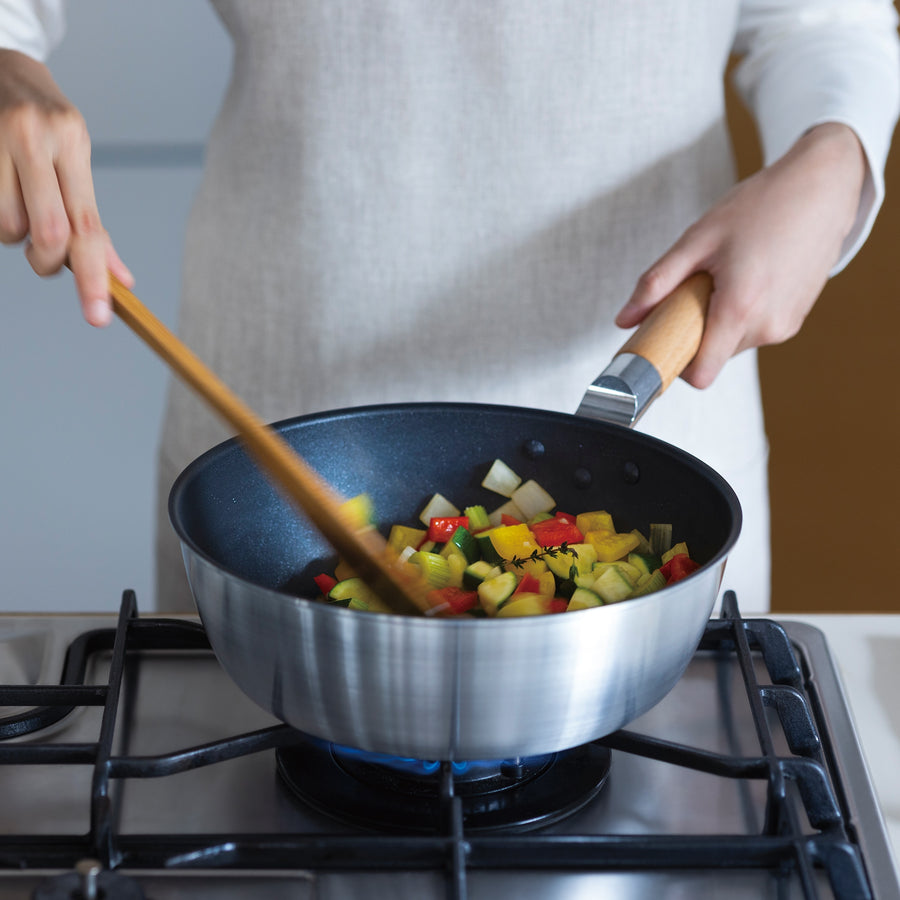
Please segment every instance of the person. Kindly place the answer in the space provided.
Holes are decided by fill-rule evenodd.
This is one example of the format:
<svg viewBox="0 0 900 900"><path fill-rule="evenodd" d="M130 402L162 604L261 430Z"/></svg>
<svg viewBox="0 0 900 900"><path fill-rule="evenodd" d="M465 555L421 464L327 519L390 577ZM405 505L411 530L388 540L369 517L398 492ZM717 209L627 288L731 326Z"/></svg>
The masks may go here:
<svg viewBox="0 0 900 900"><path fill-rule="evenodd" d="M725 579L751 611L768 605L767 447L754 348L788 339L797 332L828 278L847 264L866 237L884 195L883 169L898 110L897 18L889 0L689 0L679 3L566 0L562 2L377 0L373 3L213 0L234 45L233 72L208 144L204 176L189 222L179 328L185 341L263 417L272 420L329 408L392 401L467 400L574 411L585 388L648 310L694 271L709 270L715 283L703 343L683 377L649 411L639 426L707 461L735 487L744 508L744 531L729 561ZM42 62L62 30L62 0L0 0L0 173L0 240L20 243L38 274L54 273L68 258L87 322L110 321L105 269L132 283L103 228L92 189L87 129ZM173 478L192 458L228 435L188 390L173 382L161 438L158 571L159 607L190 607L177 542L166 519L165 498ZM730 54L740 56L736 82L758 123L766 165L736 185L725 115L722 77Z"/></svg>

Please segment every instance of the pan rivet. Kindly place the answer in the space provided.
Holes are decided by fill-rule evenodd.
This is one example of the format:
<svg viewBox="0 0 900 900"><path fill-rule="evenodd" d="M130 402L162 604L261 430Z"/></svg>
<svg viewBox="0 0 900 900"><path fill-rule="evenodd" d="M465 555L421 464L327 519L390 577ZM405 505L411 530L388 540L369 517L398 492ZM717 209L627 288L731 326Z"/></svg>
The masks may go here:
<svg viewBox="0 0 900 900"><path fill-rule="evenodd" d="M640 470L637 464L629 461L625 463L623 470L623 477L626 484L636 484L640 479Z"/></svg>
<svg viewBox="0 0 900 900"><path fill-rule="evenodd" d="M533 439L526 442L523 449L526 455L531 459L536 459L544 455L545 451L545 446L540 440Z"/></svg>
<svg viewBox="0 0 900 900"><path fill-rule="evenodd" d="M582 488L588 488L592 482L592 474L586 469L580 468L575 470L574 475L574 482L577 487Z"/></svg>

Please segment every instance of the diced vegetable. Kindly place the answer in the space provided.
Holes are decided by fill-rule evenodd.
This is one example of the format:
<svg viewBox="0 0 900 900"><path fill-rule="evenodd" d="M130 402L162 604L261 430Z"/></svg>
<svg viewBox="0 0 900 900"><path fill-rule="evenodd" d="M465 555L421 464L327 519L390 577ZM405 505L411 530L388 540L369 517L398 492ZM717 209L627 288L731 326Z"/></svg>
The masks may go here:
<svg viewBox="0 0 900 900"><path fill-rule="evenodd" d="M395 553L399 554L407 547L418 549L427 536L427 530L396 524L392 526L387 542L390 549Z"/></svg>
<svg viewBox="0 0 900 900"><path fill-rule="evenodd" d="M661 559L661 563L664 564L670 561L674 556L682 554L685 555L689 555L687 544L684 542L679 542L673 545L669 550L662 554Z"/></svg>
<svg viewBox="0 0 900 900"><path fill-rule="evenodd" d="M540 548L531 531L526 524L501 526L492 530L490 534L491 542L502 559L507 561L526 558L534 552L540 552Z"/></svg>
<svg viewBox="0 0 900 900"><path fill-rule="evenodd" d="M500 607L497 613L497 617L510 617L540 615L550 613L550 598L536 593L524 593L519 595L515 595L507 603Z"/></svg>
<svg viewBox="0 0 900 900"><path fill-rule="evenodd" d="M496 566L494 566L485 560L480 560L473 563L466 568L463 574L463 587L476 590L478 586L484 581L495 577L501 574L503 570Z"/></svg>
<svg viewBox="0 0 900 900"><path fill-rule="evenodd" d="M422 575L426 588L440 588L448 585L450 578L450 565L447 559L436 553L423 551L417 551L409 557L409 562L418 567Z"/></svg>
<svg viewBox="0 0 900 900"><path fill-rule="evenodd" d="M530 520L539 513L548 512L554 508L556 503L552 496L534 480L528 480L513 492L511 500L521 511L525 520Z"/></svg>
<svg viewBox="0 0 900 900"><path fill-rule="evenodd" d="M597 554L597 560L605 562L609 562L620 559L625 556L637 546L638 540L635 536L629 533L622 534L606 531L590 531L585 534L585 540L593 546Z"/></svg>
<svg viewBox="0 0 900 900"><path fill-rule="evenodd" d="M650 552L661 555L670 549L672 544L672 524L650 523L649 538Z"/></svg>
<svg viewBox="0 0 900 900"><path fill-rule="evenodd" d="M360 577L353 577L337 582L333 587L328 596L330 601L343 602L351 606L356 601L356 607L379 612L385 612L390 611L370 587Z"/></svg>
<svg viewBox="0 0 900 900"><path fill-rule="evenodd" d="M524 514L511 499L489 514L489 524L494 527L504 524L503 520L506 516L519 522L523 522L525 518Z"/></svg>
<svg viewBox="0 0 900 900"><path fill-rule="evenodd" d="M573 577L571 571L574 565L575 574L582 574L589 573L597 559L597 552L591 544L581 543L576 543L568 546L566 552L559 551L554 555L546 554L544 558L548 567L558 578L563 579Z"/></svg>
<svg viewBox="0 0 900 900"><path fill-rule="evenodd" d="M577 544L584 541L584 535L575 524L560 518L551 518L531 524L531 530L538 544L542 547L555 547L565 544Z"/></svg>
<svg viewBox="0 0 900 900"><path fill-rule="evenodd" d="M601 606L603 602L598 594L587 588L578 588L572 595L567 606L567 610L571 611Z"/></svg>
<svg viewBox="0 0 900 900"><path fill-rule="evenodd" d="M506 463L499 459L495 459L487 474L481 483L485 488L506 497L510 497L523 481Z"/></svg>
<svg viewBox="0 0 900 900"><path fill-rule="evenodd" d="M478 593L473 590L465 590L461 588L448 586L443 588L435 589L429 592L429 598L435 611L448 613L452 615L461 615L475 608L478 604Z"/></svg>
<svg viewBox="0 0 900 900"><path fill-rule="evenodd" d="M361 494L340 503L340 513L352 529L360 531L373 527L374 519L374 513L372 500L368 494Z"/></svg>
<svg viewBox="0 0 900 900"><path fill-rule="evenodd" d="M495 615L500 605L512 595L519 581L514 572L508 571L489 579L484 580L478 585L477 592L481 603L488 615Z"/></svg>
<svg viewBox="0 0 900 900"><path fill-rule="evenodd" d="M439 493L435 493L420 513L419 520L428 527L432 518L441 517L451 517L460 515L460 510L445 497Z"/></svg>
<svg viewBox="0 0 900 900"><path fill-rule="evenodd" d="M592 590L601 598L604 603L613 603L626 599L634 589L635 585L619 566L611 565L603 570L599 577L593 583Z"/></svg>
<svg viewBox="0 0 900 900"><path fill-rule="evenodd" d="M454 531L450 537L441 553L447 556L454 552L459 552L464 558L467 564L479 560L481 556L478 544L475 538L469 530L463 526L459 526Z"/></svg>
<svg viewBox="0 0 900 900"><path fill-rule="evenodd" d="M314 581L321 592L324 596L328 595L334 586L338 583L336 579L327 573L323 573L314 577Z"/></svg>
<svg viewBox="0 0 900 900"><path fill-rule="evenodd" d="M469 529L474 533L485 530L492 527L485 507L481 505L473 505L465 508L464 515L469 518Z"/></svg>
<svg viewBox="0 0 900 900"><path fill-rule="evenodd" d="M685 554L678 554L665 563L659 570L665 578L667 584L674 583L691 574L699 568L699 564Z"/></svg>
<svg viewBox="0 0 900 900"><path fill-rule="evenodd" d="M583 512L576 516L576 525L582 533L586 533L590 531L604 531L615 532L615 528L612 517L608 512L604 511Z"/></svg>

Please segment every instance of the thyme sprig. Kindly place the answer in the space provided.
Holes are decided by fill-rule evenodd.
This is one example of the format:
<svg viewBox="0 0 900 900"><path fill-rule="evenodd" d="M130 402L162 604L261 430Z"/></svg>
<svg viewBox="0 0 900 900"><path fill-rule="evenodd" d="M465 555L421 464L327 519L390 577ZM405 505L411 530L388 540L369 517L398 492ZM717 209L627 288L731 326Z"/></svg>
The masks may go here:
<svg viewBox="0 0 900 900"><path fill-rule="evenodd" d="M532 553L525 557L514 556L508 562L517 569L523 567L527 562L540 560L546 557L555 558L561 554L570 554L574 559L578 559L578 554L576 550L569 546L568 542L564 542L557 546L545 547L541 549L535 549Z"/></svg>

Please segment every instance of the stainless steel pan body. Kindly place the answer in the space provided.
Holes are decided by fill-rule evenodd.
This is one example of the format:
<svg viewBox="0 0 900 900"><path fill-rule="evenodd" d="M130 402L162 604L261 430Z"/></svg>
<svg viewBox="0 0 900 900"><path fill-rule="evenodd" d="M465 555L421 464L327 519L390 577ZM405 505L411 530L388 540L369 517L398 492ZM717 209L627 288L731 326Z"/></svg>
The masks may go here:
<svg viewBox="0 0 900 900"><path fill-rule="evenodd" d="M170 518L181 540L190 583L214 652L233 679L256 703L302 731L335 742L369 750L424 759L496 759L550 752L584 743L620 728L657 703L675 685L695 650L717 596L727 556L740 531L740 505L727 483L707 466L678 449L624 427L558 413L471 404L409 404L352 409L297 418L273 426L322 476L346 496L368 492L384 529L394 521L411 523L435 490L462 505L484 502L491 508L502 500L479 486L493 458L502 458L525 478L536 478L555 498L559 508L573 513L600 508L612 511L620 531L668 521L703 565L697 573L657 594L591 610L519 619L432 619L351 611L317 602L311 576L329 568L334 555L321 536L282 499L236 442L226 442L193 462L177 481L170 496Z"/></svg>

